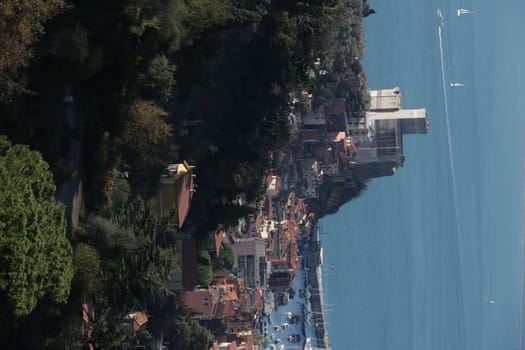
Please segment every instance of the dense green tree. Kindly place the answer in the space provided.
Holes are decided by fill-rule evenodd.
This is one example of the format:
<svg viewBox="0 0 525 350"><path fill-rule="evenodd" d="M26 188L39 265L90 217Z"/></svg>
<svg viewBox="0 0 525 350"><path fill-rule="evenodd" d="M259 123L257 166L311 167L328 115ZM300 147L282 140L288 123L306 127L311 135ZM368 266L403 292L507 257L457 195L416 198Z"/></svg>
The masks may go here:
<svg viewBox="0 0 525 350"><path fill-rule="evenodd" d="M213 276L213 271L212 267L211 258L208 252L203 251L198 253L197 258L197 283L201 285L207 286L211 283Z"/></svg>
<svg viewBox="0 0 525 350"><path fill-rule="evenodd" d="M97 304L97 314L93 324L93 330L91 342L96 350L97 349L120 350L126 348L132 339L133 333L124 327L122 327L123 319L123 315L121 314L114 315L110 307L106 305Z"/></svg>
<svg viewBox="0 0 525 350"><path fill-rule="evenodd" d="M185 349L186 350L207 350L211 348L214 338L212 333L204 327L200 326L198 322L188 317L177 319L174 323L174 327L170 330L172 331L167 338L169 345L168 349L173 350Z"/></svg>
<svg viewBox="0 0 525 350"><path fill-rule="evenodd" d="M0 136L0 311L3 317L14 318L29 315L43 297L54 303L66 303L69 294L72 275L72 249L66 237L66 225L63 206L54 200L55 187L49 167L38 152L30 150L26 145L11 145L5 136Z"/></svg>
<svg viewBox="0 0 525 350"><path fill-rule="evenodd" d="M163 308L152 317L150 323L153 334L157 335L162 333L166 342L169 343L168 349L173 350L207 350L211 348L214 338L211 332L205 328L199 325L197 321L191 319L192 312L185 307L177 295L170 295L166 300Z"/></svg>
<svg viewBox="0 0 525 350"><path fill-rule="evenodd" d="M74 247L74 279L79 285L82 291L82 294L86 297L90 297L95 292L99 291L102 287L102 283L100 275L100 269L101 263L99 255L95 248L85 243L81 242Z"/></svg>
<svg viewBox="0 0 525 350"><path fill-rule="evenodd" d="M157 98L166 103L171 97L173 88L175 84L174 77L176 66L170 63L167 57L163 54L159 54L150 61L145 72L139 75L139 81L143 87L147 95Z"/></svg>
<svg viewBox="0 0 525 350"><path fill-rule="evenodd" d="M115 306L119 309L125 309L132 306L136 303L143 305L152 300L156 292L164 290L164 283L172 272L176 270L175 253L176 232L167 224L167 220L158 220L153 206L138 197L129 202L120 214L109 218L98 216L91 216L86 219L78 233L78 239L96 248L97 252L101 259L101 274L103 278L104 290L109 297L110 304Z"/></svg>
<svg viewBox="0 0 525 350"><path fill-rule="evenodd" d="M223 249L221 249L220 255L218 259L217 260L217 264L216 268L217 270L221 270L226 272L230 272L232 269L234 264L235 258L234 252L232 247L230 244L226 244Z"/></svg>

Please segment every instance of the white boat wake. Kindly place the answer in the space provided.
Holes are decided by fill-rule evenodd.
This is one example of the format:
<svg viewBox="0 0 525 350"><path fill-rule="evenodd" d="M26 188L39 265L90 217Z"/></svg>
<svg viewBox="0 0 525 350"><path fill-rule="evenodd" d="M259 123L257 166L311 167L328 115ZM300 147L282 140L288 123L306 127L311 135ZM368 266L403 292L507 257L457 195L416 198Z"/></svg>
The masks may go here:
<svg viewBox="0 0 525 350"><path fill-rule="evenodd" d="M457 190L457 184L453 148L453 144L452 140L450 123L448 101L447 90L448 84L446 83L445 66L444 53L442 37L442 30L441 26L438 26L438 33L440 56L442 85L443 93L444 109L445 121L447 136L448 150L451 173L452 191L454 209L455 219L457 229L458 241L461 236L461 231L459 221L459 214ZM462 262L462 258L460 255L460 259Z"/></svg>
<svg viewBox="0 0 525 350"><path fill-rule="evenodd" d="M463 275L462 271L463 261L463 256L461 247L462 237L459 216L460 218L459 211L455 165L453 146L450 123L447 90L450 84L447 84L443 44L442 31L443 19L438 24L438 35L440 56L441 74L443 94L444 110L445 122L447 137L447 142L449 158L451 177L452 192L456 229L458 254L459 260L459 268L461 292L461 295L463 299ZM462 311L462 319L465 319L465 306L462 301L463 306ZM440 9L438 9L438 17L440 14L442 19L442 13ZM467 343L467 350L469 347Z"/></svg>

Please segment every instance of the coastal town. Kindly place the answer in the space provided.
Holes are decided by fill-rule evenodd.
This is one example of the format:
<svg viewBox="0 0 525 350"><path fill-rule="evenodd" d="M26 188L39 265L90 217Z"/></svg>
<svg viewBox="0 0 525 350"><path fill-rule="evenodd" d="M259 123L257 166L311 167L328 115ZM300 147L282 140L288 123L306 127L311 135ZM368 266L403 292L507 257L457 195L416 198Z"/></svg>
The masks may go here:
<svg viewBox="0 0 525 350"><path fill-rule="evenodd" d="M426 134L429 125L425 109L403 109L400 87L369 91L371 107L366 111L350 113L346 98L335 98L320 108L303 113L293 106L307 103L313 97L305 90L290 96L290 124L296 130L297 138L282 153L277 167L268 169L264 180L265 193L252 203L241 194L233 201L234 205L250 208L249 214L233 226L219 225L206 245L207 253L218 260L227 249L234 252L233 264L230 273L215 274L208 285L198 285L199 252L196 239L189 236L180 241L177 251L177 262L181 268L172 276L166 285L170 290L182 293L184 304L194 312L192 317L212 332L216 340L213 349L229 350L282 349L331 349L325 318L326 312L323 297L322 272L327 269L336 270L336 266L323 262L320 218L335 211L347 201L358 195L370 179L392 175L404 164L403 137L409 134ZM187 219L193 195L198 189L199 170L186 162L169 165L160 180L160 188L157 194L157 208L159 217L171 214L169 223L181 229L192 226ZM130 317L135 319L135 332L147 328L147 313L140 312ZM347 83L359 90L360 82L357 78ZM162 350L163 342L162 337L154 339L157 348Z"/></svg>

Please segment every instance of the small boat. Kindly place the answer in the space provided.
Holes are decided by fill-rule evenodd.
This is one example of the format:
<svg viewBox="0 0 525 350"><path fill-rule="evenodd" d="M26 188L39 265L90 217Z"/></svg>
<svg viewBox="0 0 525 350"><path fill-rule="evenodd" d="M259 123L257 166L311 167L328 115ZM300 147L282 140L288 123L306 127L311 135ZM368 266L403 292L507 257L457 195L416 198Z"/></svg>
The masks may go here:
<svg viewBox="0 0 525 350"><path fill-rule="evenodd" d="M452 82L451 84L450 82L450 87L462 87L465 85L461 83Z"/></svg>
<svg viewBox="0 0 525 350"><path fill-rule="evenodd" d="M489 300L488 299L487 304L494 304L497 302L494 300Z"/></svg>
<svg viewBox="0 0 525 350"><path fill-rule="evenodd" d="M473 14L474 12L470 10L466 9L457 9L457 16L461 16L465 14Z"/></svg>
<svg viewBox="0 0 525 350"><path fill-rule="evenodd" d="M437 16L438 26L443 26L444 22L444 20L442 12L440 9L437 9Z"/></svg>

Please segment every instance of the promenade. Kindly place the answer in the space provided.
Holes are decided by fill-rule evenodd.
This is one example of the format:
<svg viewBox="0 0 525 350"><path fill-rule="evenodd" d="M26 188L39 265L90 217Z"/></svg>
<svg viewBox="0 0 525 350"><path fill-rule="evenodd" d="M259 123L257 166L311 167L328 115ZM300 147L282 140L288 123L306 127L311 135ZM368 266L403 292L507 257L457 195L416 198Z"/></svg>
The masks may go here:
<svg viewBox="0 0 525 350"><path fill-rule="evenodd" d="M305 279L304 284L306 300L306 311L305 320L307 337L311 339L311 348L331 349L327 331L325 315L326 311L324 303L324 295L322 279L322 248L320 238L320 230L317 226L313 231L314 233L310 240L302 244L302 249L301 249L303 268L305 272Z"/></svg>
<svg viewBox="0 0 525 350"><path fill-rule="evenodd" d="M331 349L326 326L323 284L322 279L322 249L318 230L314 230L315 234L309 239L302 239L299 243L301 259L301 266L293 282L293 294L284 305L277 301L282 299L282 293L268 293L265 299L265 316L261 317L260 331L270 342L269 350L286 349L301 349L305 350L316 349Z"/></svg>

